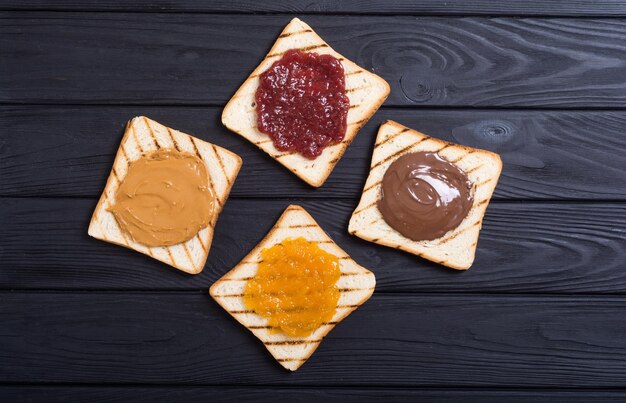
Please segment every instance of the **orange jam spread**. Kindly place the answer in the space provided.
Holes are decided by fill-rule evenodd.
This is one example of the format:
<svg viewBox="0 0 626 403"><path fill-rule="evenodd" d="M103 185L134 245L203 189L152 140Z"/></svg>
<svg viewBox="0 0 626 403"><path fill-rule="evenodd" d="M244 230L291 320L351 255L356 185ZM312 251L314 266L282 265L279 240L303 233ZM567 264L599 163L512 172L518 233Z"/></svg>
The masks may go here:
<svg viewBox="0 0 626 403"><path fill-rule="evenodd" d="M259 264L257 274L246 283L243 299L246 306L268 320L271 327L290 336L307 337L324 323L330 321L335 314L340 294L336 284L341 274L338 258L319 248L317 244L300 237L295 239L287 238L280 243L261 251L262 260Z"/></svg>

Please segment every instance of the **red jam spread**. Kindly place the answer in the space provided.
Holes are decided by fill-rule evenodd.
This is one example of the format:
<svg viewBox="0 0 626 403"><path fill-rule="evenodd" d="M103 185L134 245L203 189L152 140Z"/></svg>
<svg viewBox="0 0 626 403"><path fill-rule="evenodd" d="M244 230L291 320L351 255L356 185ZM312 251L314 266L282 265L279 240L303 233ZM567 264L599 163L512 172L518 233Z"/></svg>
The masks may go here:
<svg viewBox="0 0 626 403"><path fill-rule="evenodd" d="M275 147L281 151L295 151L309 159L317 158L327 146L340 143L344 138L347 126L347 115L350 104L345 88L345 76L342 64L338 59L330 55L303 52L299 50L289 50L267 70L260 77L260 84L255 95L258 129L270 136Z"/></svg>

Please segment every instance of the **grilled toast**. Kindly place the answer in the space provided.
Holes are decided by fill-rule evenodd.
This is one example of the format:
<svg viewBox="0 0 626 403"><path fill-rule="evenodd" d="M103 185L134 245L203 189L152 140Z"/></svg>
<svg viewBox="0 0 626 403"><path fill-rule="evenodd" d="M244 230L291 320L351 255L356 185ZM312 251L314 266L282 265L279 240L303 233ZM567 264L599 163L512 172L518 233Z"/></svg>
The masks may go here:
<svg viewBox="0 0 626 403"><path fill-rule="evenodd" d="M141 115L129 121L104 190L94 212L87 232L92 237L132 249L150 256L189 274L197 274L203 270L210 248L216 222L243 162L239 156L225 149L178 131L171 129ZM160 148L170 148L195 154L205 163L208 172L209 182L216 199L216 212L209 226L201 229L195 237L183 243L165 247L148 247L134 241L121 229L112 213L106 210L115 198L115 193L119 185L123 181L130 163L138 159L145 153L159 149Z"/></svg>
<svg viewBox="0 0 626 403"><path fill-rule="evenodd" d="M464 146L433 138L392 121L386 121L379 129L371 162L370 173L366 181L360 202L351 217L348 231L352 234L369 241L409 252L442 265L461 270L467 270L473 263L477 242L485 211L495 188L502 168L502 163L499 155L489 151ZM376 205L380 197L381 180L390 164L404 154L418 151L437 152L440 156L453 163L463 170L474 185L474 199L472 207L463 221L454 229L437 239L429 241L414 241L405 237L386 223Z"/></svg>
<svg viewBox="0 0 626 403"><path fill-rule="evenodd" d="M336 245L307 212L300 206L292 205L287 208L267 235L242 261L210 287L210 295L239 322L247 328L262 341L274 358L285 368L294 371L304 363L316 349L321 341L337 324L372 296L375 285L375 278L374 274L357 264L349 255ZM253 311L247 309L243 301L243 292L247 280L253 277L256 273L262 250L279 243L286 238L295 238L303 236L306 240L317 242L320 248L338 257L340 264L341 276L337 284L340 294L337 310L332 320L324 324L307 337L291 337L281 333L272 333L267 320Z"/></svg>
<svg viewBox="0 0 626 403"><path fill-rule="evenodd" d="M390 90L388 83L378 76L363 69L336 52L325 42L306 24L295 17L284 29L265 58L236 92L224 109L221 122L230 130L242 136L264 151L311 186L318 187L323 184L359 130L371 117L387 98ZM315 160L310 160L295 152L283 152L276 149L268 135L258 131L255 107L255 94L259 84L259 76L289 49L299 49L303 51L313 51L320 54L329 54L340 60L344 68L346 81L346 92L350 102L350 107L347 117L348 125L344 139L341 143L327 147Z"/></svg>

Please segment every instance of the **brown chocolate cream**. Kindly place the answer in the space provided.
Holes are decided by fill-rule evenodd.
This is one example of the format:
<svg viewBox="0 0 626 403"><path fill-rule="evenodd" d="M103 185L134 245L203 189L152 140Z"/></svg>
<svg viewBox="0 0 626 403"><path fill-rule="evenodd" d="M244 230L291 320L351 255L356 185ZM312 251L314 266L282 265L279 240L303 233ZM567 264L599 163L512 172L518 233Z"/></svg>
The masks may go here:
<svg viewBox="0 0 626 403"><path fill-rule="evenodd" d="M114 215L121 228L137 242L149 246L167 246L184 242L194 237L200 230L209 224L214 215L215 199L209 186L207 169L203 161L195 155L170 149L162 149L143 156L129 165L127 173L116 192L114 203L109 209Z"/></svg>
<svg viewBox="0 0 626 403"><path fill-rule="evenodd" d="M383 177L381 191L381 197L377 205L386 223L406 237L415 241L431 240L439 238L452 229L456 228L468 214L473 204L472 184L466 173L434 152L416 152L403 155L390 165Z"/></svg>

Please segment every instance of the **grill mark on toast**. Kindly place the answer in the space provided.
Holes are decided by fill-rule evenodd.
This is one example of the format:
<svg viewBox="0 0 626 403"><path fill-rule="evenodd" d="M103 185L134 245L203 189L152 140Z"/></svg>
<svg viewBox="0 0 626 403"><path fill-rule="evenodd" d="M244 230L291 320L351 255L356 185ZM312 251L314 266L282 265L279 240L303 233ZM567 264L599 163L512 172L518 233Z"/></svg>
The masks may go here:
<svg viewBox="0 0 626 403"><path fill-rule="evenodd" d="M330 46L325 43L321 43L323 44L313 45L312 45L305 47L299 49L299 50L305 52L321 48L327 48Z"/></svg>
<svg viewBox="0 0 626 403"><path fill-rule="evenodd" d="M446 238L441 239L435 246L439 246L452 240L458 236L462 234L475 227L476 225L480 225L481 221L480 219L473 224L457 232L452 234Z"/></svg>
<svg viewBox="0 0 626 403"><path fill-rule="evenodd" d="M308 228L317 227L317 225L315 224L296 224L298 225L280 226L276 227L278 228L282 228L286 229L293 228Z"/></svg>
<svg viewBox="0 0 626 403"><path fill-rule="evenodd" d="M329 161L329 164L333 165L337 163L338 162L340 158L338 157L334 158L333 160Z"/></svg>
<svg viewBox="0 0 626 403"><path fill-rule="evenodd" d="M103 229L102 225L98 219L96 219L94 220L99 229L100 233L103 237L107 235L106 234ZM101 208L104 208L104 206L101 206Z"/></svg>
<svg viewBox="0 0 626 403"><path fill-rule="evenodd" d="M252 310L230 310L229 313L234 314L245 314L254 313L254 311Z"/></svg>
<svg viewBox="0 0 626 403"><path fill-rule="evenodd" d="M145 153L139 141L137 136L133 125L131 125L130 128L132 137L133 137L137 145L137 147L140 151L141 154Z"/></svg>
<svg viewBox="0 0 626 403"><path fill-rule="evenodd" d="M358 209L352 214L356 215L361 213L362 212L367 210L377 204L378 200L375 201L360 209Z"/></svg>
<svg viewBox="0 0 626 403"><path fill-rule="evenodd" d="M347 73L343 74L346 76L348 76L364 73L365 71L363 70L357 70Z"/></svg>
<svg viewBox="0 0 626 403"><path fill-rule="evenodd" d="M280 158L295 154L298 152L294 151L287 151L287 152L271 155L275 158Z"/></svg>
<svg viewBox="0 0 626 403"><path fill-rule="evenodd" d="M226 172L225 166L221 157L215 145L211 143L211 146L214 152L217 157L221 170L224 175L228 185L229 187L231 184L230 179Z"/></svg>
<svg viewBox="0 0 626 403"><path fill-rule="evenodd" d="M355 87L347 89L346 88L346 93L349 93L357 91L364 89L370 88L370 86L368 85L366 86Z"/></svg>
<svg viewBox="0 0 626 403"><path fill-rule="evenodd" d="M171 139L175 149L178 151L180 151L180 149L177 142L176 141L170 129L171 128L166 127L168 133Z"/></svg>
<svg viewBox="0 0 626 403"><path fill-rule="evenodd" d="M445 149L452 146L452 145L453 144L449 143L444 146L433 152L438 153L439 153Z"/></svg>
<svg viewBox="0 0 626 403"><path fill-rule="evenodd" d="M149 131L150 136L153 141L156 148L159 149L161 148L158 142L150 124L146 117L143 117L143 120L147 127Z"/></svg>
<svg viewBox="0 0 626 403"><path fill-rule="evenodd" d="M363 192L364 193L379 185L382 181L383 180L380 180L371 185L365 188Z"/></svg>
<svg viewBox="0 0 626 403"><path fill-rule="evenodd" d="M187 247L187 242L183 242L182 245L187 257L189 260L194 271L197 270L197 269L189 251Z"/></svg>
<svg viewBox="0 0 626 403"><path fill-rule="evenodd" d="M312 30L310 29L307 29L303 30L294 32L290 32L281 34L278 38L285 38L294 35L298 35L304 33L312 32Z"/></svg>
<svg viewBox="0 0 626 403"><path fill-rule="evenodd" d="M210 175L208 175L208 177L209 185L212 191L215 196L215 200L216 200L220 209L220 211L223 206L222 202L219 196L216 191L213 181ZM211 225L213 226L213 221L212 219Z"/></svg>
<svg viewBox="0 0 626 403"><path fill-rule="evenodd" d="M202 249L205 254L207 253L207 249L203 241L200 237L199 231L194 238L197 238L199 243L200 244Z"/></svg>
<svg viewBox="0 0 626 403"><path fill-rule="evenodd" d="M312 45L305 47L297 48L295 49L300 51L305 52L321 48L324 48L329 47L327 44L323 43L324 44ZM272 54L267 55L266 59L278 56L280 56L284 55L287 51L283 51L283 52L272 53ZM293 50L294 48L290 49L287 50Z"/></svg>
<svg viewBox="0 0 626 403"><path fill-rule="evenodd" d="M309 344L313 344L321 342L322 339L318 339L316 340L292 340L280 341L276 341L262 342L266 345L296 345Z"/></svg>
<svg viewBox="0 0 626 403"><path fill-rule="evenodd" d="M351 104L353 105L350 105L349 109L357 108L362 105L358 104L355 104L357 105Z"/></svg>
<svg viewBox="0 0 626 403"><path fill-rule="evenodd" d="M372 170L376 168L384 163L389 160L411 149L430 138L429 136L422 138L421 140L417 142L404 147L401 149L386 157L382 160L375 164L371 169Z"/></svg>
<svg viewBox="0 0 626 403"><path fill-rule="evenodd" d="M470 169L471 170L466 171L466 174L469 174L483 167L482 163L481 165L479 165Z"/></svg>
<svg viewBox="0 0 626 403"><path fill-rule="evenodd" d="M268 325L255 325L253 326L248 326L249 329L259 330L264 329L274 329L279 330L280 328L281 327L277 327ZM336 321L327 321L329 322L324 322L319 326L327 326L336 325L340 322Z"/></svg>
<svg viewBox="0 0 626 403"><path fill-rule="evenodd" d="M177 266L177 265L169 247L167 246L165 246L166 251L172 263L172 265Z"/></svg>
<svg viewBox="0 0 626 403"><path fill-rule="evenodd" d="M362 119L356 122L351 123L348 125L359 125L367 121L368 119L369 118L365 118L363 119Z"/></svg>
<svg viewBox="0 0 626 403"><path fill-rule="evenodd" d="M474 152L474 150L469 150L471 151L467 151L466 154L465 154L454 160L449 161L456 164L457 163L466 157Z"/></svg>
<svg viewBox="0 0 626 403"><path fill-rule="evenodd" d="M224 278L219 281L247 281L253 278L251 275L250 277L236 278Z"/></svg>
<svg viewBox="0 0 626 403"><path fill-rule="evenodd" d="M189 136L189 140L190 139L195 153L197 157L204 161L204 160L201 155L198 149L193 137L191 136Z"/></svg>
<svg viewBox="0 0 626 403"><path fill-rule="evenodd" d="M476 185L477 188L492 181L492 178L489 178L481 182Z"/></svg>
<svg viewBox="0 0 626 403"><path fill-rule="evenodd" d="M113 165L112 169L112 173L114 177L117 181L117 182L121 183L121 181L118 174L117 173L115 167L115 165Z"/></svg>
<svg viewBox="0 0 626 403"><path fill-rule="evenodd" d="M423 257L423 253L414 250L408 249L406 248L401 245L394 246L395 249L401 250L409 253L414 254L418 256Z"/></svg>
<svg viewBox="0 0 626 403"><path fill-rule="evenodd" d="M389 142L395 138L409 130L410 129L406 128L402 130L386 137L385 139L375 144L375 147L377 147L381 146L386 143Z"/></svg>
<svg viewBox="0 0 626 403"><path fill-rule="evenodd" d="M125 149L125 145L123 143L120 147L123 155L126 161L128 167L129 163L130 165L130 160Z"/></svg>
<svg viewBox="0 0 626 403"><path fill-rule="evenodd" d="M479 207L489 202L489 198L482 200L476 204L476 207Z"/></svg>

